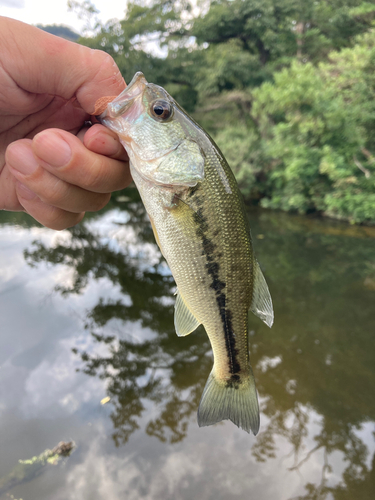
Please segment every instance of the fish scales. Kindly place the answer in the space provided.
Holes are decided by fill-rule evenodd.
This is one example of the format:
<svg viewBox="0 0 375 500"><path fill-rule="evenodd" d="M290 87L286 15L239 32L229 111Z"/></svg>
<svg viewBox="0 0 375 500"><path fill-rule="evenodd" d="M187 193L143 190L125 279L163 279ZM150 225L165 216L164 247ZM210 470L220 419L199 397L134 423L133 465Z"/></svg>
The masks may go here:
<svg viewBox="0 0 375 500"><path fill-rule="evenodd" d="M178 199L173 192L168 192L169 199L164 204L168 207L161 212L159 198L165 194L165 189L152 186L151 190L160 189L160 195L155 198L147 187L142 191L142 199L157 231L160 247L170 267L180 293L200 323L204 325L212 345L215 358L215 369L224 377L233 377L241 371L241 366L247 367L248 361L247 318L251 300L251 268L252 254L242 207L238 200L236 182L231 178L231 193L226 192L215 166L220 159L213 150L206 158L205 169L206 174L205 179L197 188L191 188L181 193ZM137 171L132 167L132 176L142 184L142 178L137 179ZM234 243L238 251L231 251ZM238 217L243 220L238 225Z"/></svg>
<svg viewBox="0 0 375 500"><path fill-rule="evenodd" d="M175 311L175 323L177 334L183 336L192 332L199 324L203 325L210 339L214 356L214 365L203 393L198 412L199 426L209 425L228 418L248 432L257 433L259 426L259 409L254 379L249 359L248 338L248 312L249 308L271 326L273 319L272 305L267 286L253 253L248 222L236 181L225 159L213 141L178 105L162 88L146 82L142 74L137 74L127 88L100 118L102 123L116 131L129 154L132 175L151 221L157 242L171 270L178 289ZM164 122L159 116L166 111L168 116ZM148 136L151 146L146 146ZM158 146L162 154L157 154Z"/></svg>

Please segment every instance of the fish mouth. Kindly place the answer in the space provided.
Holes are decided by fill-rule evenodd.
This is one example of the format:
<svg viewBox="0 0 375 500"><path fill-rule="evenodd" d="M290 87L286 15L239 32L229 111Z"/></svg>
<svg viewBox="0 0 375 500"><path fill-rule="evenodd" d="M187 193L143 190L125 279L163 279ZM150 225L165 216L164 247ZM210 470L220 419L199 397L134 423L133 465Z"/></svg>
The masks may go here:
<svg viewBox="0 0 375 500"><path fill-rule="evenodd" d="M143 94L145 88L148 83L144 76L142 72L137 72L129 84L122 93L117 96L113 101L109 103L106 110L96 118L102 123L104 119L112 118L117 118L123 114L132 106L134 102L139 96Z"/></svg>

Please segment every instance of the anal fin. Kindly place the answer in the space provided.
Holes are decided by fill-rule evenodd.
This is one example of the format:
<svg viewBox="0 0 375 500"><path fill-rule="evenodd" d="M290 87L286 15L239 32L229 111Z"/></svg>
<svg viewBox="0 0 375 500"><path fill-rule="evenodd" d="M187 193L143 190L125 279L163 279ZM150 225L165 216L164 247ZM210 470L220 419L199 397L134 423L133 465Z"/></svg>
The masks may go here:
<svg viewBox="0 0 375 500"><path fill-rule="evenodd" d="M181 337L189 334L195 330L200 324L200 323L189 309L183 299L180 293L177 290L176 294L177 294L175 306L174 323L177 335Z"/></svg>
<svg viewBox="0 0 375 500"><path fill-rule="evenodd" d="M274 315L272 301L270 293L265 279L257 261L254 258L254 275L253 296L251 305L250 310L270 327L272 326L274 319Z"/></svg>

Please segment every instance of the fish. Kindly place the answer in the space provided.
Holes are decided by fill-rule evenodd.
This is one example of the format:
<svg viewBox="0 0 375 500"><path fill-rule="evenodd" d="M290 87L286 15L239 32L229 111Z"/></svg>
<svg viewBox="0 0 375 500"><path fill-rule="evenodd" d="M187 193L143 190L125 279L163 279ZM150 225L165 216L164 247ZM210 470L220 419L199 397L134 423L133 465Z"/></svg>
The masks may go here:
<svg viewBox="0 0 375 500"><path fill-rule="evenodd" d="M233 173L220 150L213 140L162 87L148 82L142 72L137 72L125 90L108 105L104 112L98 116L98 121L116 133L129 156L131 174L150 219L156 241L169 266L177 286L174 314L174 324L177 335L184 338L202 324L209 338L213 352L214 364L202 394L198 410L198 424L201 428L224 420L229 420L249 433L258 434L260 423L258 397L249 355L248 324L249 309L271 328L274 318L273 307L269 289L253 251L250 229L242 197Z"/></svg>

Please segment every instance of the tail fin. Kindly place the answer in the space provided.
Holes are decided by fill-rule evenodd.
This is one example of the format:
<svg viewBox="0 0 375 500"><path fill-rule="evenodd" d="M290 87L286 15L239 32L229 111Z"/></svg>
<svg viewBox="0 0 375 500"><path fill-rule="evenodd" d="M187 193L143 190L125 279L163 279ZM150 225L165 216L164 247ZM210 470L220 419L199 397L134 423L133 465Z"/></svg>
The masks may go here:
<svg viewBox="0 0 375 500"><path fill-rule="evenodd" d="M212 370L208 379L202 395L198 411L198 424L200 427L214 424L222 420L228 419L241 428L250 433L250 429L255 436L259 430L259 408L256 388L254 378L252 372L250 372L250 377L237 383L230 385L225 382L219 381L215 378L214 370Z"/></svg>

